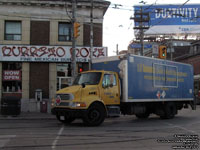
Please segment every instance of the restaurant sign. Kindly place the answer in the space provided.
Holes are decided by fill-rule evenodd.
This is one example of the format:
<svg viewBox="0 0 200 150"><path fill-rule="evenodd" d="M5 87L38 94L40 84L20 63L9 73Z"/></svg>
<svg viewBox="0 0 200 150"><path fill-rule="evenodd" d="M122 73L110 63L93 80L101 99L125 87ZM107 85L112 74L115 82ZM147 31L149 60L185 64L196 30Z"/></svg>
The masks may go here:
<svg viewBox="0 0 200 150"><path fill-rule="evenodd" d="M4 70L3 73L3 81L21 81L21 71L19 70Z"/></svg>
<svg viewBox="0 0 200 150"><path fill-rule="evenodd" d="M69 46L38 46L28 45L30 46L24 45L0 45L0 61L9 61L28 62L71 62L72 60L72 48ZM76 61L79 62L88 62L90 57L90 48L88 47L77 47L76 50ZM92 58L98 58L107 56L107 48L105 47L93 47Z"/></svg>

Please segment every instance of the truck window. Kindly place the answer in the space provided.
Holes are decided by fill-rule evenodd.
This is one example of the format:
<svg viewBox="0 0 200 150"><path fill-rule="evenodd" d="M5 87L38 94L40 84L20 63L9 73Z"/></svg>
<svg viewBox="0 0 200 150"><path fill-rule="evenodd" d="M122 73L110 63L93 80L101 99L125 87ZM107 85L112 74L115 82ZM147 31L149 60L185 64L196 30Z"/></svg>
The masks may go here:
<svg viewBox="0 0 200 150"><path fill-rule="evenodd" d="M84 83L84 84L89 85L95 85L99 84L101 76L101 73L99 72L90 72L86 73L82 73L77 76L73 84L74 85L80 85Z"/></svg>
<svg viewBox="0 0 200 150"><path fill-rule="evenodd" d="M112 74L105 74L103 80L102 87L106 87L115 86L117 85L116 78L116 76Z"/></svg>

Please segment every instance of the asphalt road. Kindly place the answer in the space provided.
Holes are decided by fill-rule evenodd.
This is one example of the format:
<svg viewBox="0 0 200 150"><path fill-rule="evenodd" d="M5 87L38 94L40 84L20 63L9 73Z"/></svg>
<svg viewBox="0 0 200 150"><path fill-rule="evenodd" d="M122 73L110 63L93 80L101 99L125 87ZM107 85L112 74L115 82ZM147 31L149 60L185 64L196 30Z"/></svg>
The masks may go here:
<svg viewBox="0 0 200 150"><path fill-rule="evenodd" d="M162 120L158 117L153 115L148 119L142 120L138 119L134 116L122 116L118 118L107 118L101 127L87 127L83 125L81 120L77 120L70 125L64 125L55 119L19 119L0 119L0 149L11 150L73 150L112 150L156 150L185 149L198 149L200 136L200 107L198 106L196 111L189 109L182 110L174 119L166 120Z"/></svg>

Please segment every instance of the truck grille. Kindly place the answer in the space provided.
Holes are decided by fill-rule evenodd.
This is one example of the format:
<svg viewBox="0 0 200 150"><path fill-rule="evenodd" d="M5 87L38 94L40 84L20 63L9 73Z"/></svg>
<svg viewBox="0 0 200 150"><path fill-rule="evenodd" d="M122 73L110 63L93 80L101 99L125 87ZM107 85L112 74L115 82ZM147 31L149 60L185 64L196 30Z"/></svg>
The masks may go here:
<svg viewBox="0 0 200 150"><path fill-rule="evenodd" d="M70 103L68 102L62 102L58 105L61 106L70 106Z"/></svg>
<svg viewBox="0 0 200 150"><path fill-rule="evenodd" d="M74 97L70 94L57 94L56 98L57 97L60 97L61 100L72 100L73 98Z"/></svg>

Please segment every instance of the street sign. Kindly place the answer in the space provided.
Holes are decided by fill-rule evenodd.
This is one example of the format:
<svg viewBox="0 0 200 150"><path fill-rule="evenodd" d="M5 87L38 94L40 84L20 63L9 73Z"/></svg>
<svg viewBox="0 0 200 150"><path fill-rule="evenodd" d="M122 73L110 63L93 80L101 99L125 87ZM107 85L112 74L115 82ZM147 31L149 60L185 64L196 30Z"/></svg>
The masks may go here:
<svg viewBox="0 0 200 150"><path fill-rule="evenodd" d="M137 49L141 48L141 44L135 43L134 43L129 46L132 48L139 48ZM144 44L144 48L147 49L148 48L152 48L152 45L150 44Z"/></svg>
<svg viewBox="0 0 200 150"><path fill-rule="evenodd" d="M152 48L152 53L154 54L158 54L158 45L153 45Z"/></svg>

